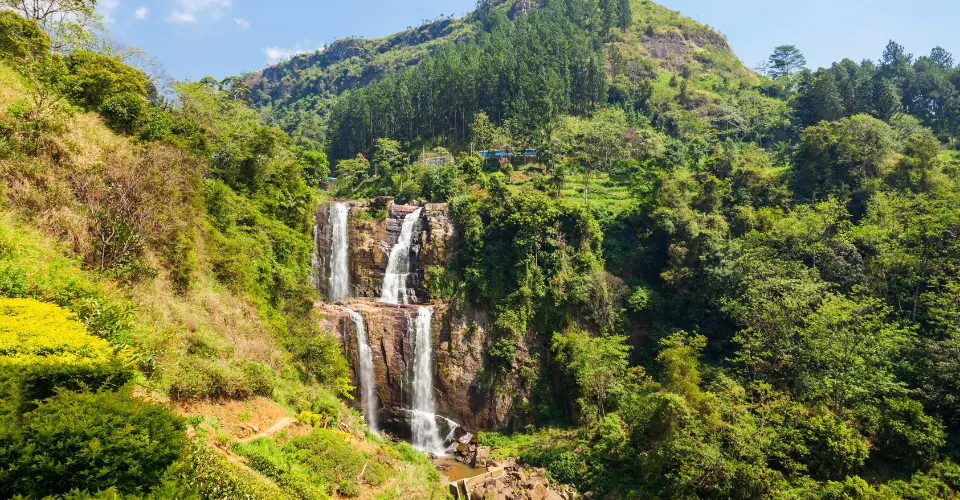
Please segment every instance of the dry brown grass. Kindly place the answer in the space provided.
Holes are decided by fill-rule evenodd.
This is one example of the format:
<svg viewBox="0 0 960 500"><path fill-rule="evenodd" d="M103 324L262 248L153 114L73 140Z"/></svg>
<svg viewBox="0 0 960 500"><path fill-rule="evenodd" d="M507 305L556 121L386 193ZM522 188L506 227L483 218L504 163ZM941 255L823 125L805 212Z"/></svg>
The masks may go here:
<svg viewBox="0 0 960 500"><path fill-rule="evenodd" d="M151 329L143 335L145 344L153 346L159 355L161 368L168 363L177 363L192 340L201 340L222 346L236 358L262 363L275 369L279 368L283 353L275 344L271 334L262 321L255 306L210 283L201 283L186 293L177 293L170 280L161 278L139 282L130 288L129 294L140 309L140 319Z"/></svg>

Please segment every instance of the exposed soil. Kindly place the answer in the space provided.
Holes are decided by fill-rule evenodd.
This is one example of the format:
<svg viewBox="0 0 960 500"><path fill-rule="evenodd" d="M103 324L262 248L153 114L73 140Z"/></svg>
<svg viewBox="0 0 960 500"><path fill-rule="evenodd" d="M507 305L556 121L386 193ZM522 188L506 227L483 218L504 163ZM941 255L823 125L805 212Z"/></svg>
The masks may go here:
<svg viewBox="0 0 960 500"><path fill-rule="evenodd" d="M175 409L181 415L186 417L198 415L215 419L219 422L221 432L238 441L245 442L261 437L278 433L285 429L290 437L304 435L310 432L311 427L298 422L290 415L288 411L271 400L261 397L245 401L238 401L198 402L176 405Z"/></svg>

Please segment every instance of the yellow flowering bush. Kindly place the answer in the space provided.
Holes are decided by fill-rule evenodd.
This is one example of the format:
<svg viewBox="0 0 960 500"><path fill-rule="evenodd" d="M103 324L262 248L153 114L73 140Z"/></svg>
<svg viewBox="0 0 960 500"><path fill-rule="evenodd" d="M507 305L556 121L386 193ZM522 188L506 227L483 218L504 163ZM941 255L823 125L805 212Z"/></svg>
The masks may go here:
<svg viewBox="0 0 960 500"><path fill-rule="evenodd" d="M71 313L53 304L45 303L30 299L11 299L1 298L0 303L0 357L29 359L54 356L74 360L102 360L113 355L113 349L107 341L89 334L85 325L75 320Z"/></svg>
<svg viewBox="0 0 960 500"><path fill-rule="evenodd" d="M107 341L90 334L85 325L74 319L71 313L55 305L28 299L0 298L0 395L5 395L4 400L14 400L21 411L38 401L52 396L58 389L81 390L114 390L129 381L133 374L131 353L125 349L116 349Z"/></svg>

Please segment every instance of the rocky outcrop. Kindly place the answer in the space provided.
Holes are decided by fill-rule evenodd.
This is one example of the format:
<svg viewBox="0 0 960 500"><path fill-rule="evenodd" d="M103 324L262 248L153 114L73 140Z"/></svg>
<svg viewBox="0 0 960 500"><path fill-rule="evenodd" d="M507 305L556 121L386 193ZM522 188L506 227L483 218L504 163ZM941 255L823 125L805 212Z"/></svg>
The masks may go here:
<svg viewBox="0 0 960 500"><path fill-rule="evenodd" d="M450 483L450 493L456 500L574 500L579 497L571 486L559 484L549 479L543 469L520 466L513 459L492 464L484 474Z"/></svg>
<svg viewBox="0 0 960 500"><path fill-rule="evenodd" d="M425 204L423 215L424 224L422 224L420 262L423 267L434 266L442 267L446 265L453 251L454 231L454 226L450 217L448 204Z"/></svg>

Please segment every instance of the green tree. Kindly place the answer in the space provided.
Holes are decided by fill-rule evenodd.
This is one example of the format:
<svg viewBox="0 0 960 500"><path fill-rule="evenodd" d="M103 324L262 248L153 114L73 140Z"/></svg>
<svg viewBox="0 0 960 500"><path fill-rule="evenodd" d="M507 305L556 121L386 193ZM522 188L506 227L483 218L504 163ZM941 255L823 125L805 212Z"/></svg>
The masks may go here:
<svg viewBox="0 0 960 500"><path fill-rule="evenodd" d="M475 115L470 127L471 141L472 147L482 150L491 148L494 144L497 134L496 127L490 120L486 112L480 111Z"/></svg>
<svg viewBox="0 0 960 500"><path fill-rule="evenodd" d="M376 141L375 152L371 163L374 169L373 174L373 178L382 175L389 178L394 173L403 168L407 161L406 156L402 153L400 143L397 141L385 138L381 138Z"/></svg>
<svg viewBox="0 0 960 500"><path fill-rule="evenodd" d="M701 377L699 365L702 352L706 345L706 338L700 335L691 335L686 332L680 331L660 340L661 350L656 359L662 368L662 383L665 391L683 396L693 403L701 397L700 385Z"/></svg>
<svg viewBox="0 0 960 500"><path fill-rule="evenodd" d="M607 399L616 385L621 384L626 373L631 347L626 344L626 337L618 336L594 336L575 326L562 333L554 334L552 348L556 355L556 361L571 374L582 392L586 396L595 404L601 418L606 415Z"/></svg>
<svg viewBox="0 0 960 500"><path fill-rule="evenodd" d="M369 168L369 162L362 154L358 154L356 158L352 159L339 161L336 166L336 175L341 182L346 186L351 187L355 187L366 178Z"/></svg>
<svg viewBox="0 0 960 500"><path fill-rule="evenodd" d="M109 98L126 93L136 94L145 98L149 96L148 90L151 85L150 81L142 72L124 64L119 58L106 56L87 50L77 50L72 52L67 59L67 65L71 73L71 92L74 97L89 107L96 109Z"/></svg>
<svg viewBox="0 0 960 500"><path fill-rule="evenodd" d="M617 10L616 15L616 26L622 30L627 30L631 25L633 21L633 15L631 1L629 0L616 0L616 6Z"/></svg>
<svg viewBox="0 0 960 500"><path fill-rule="evenodd" d="M26 19L10 11L0 11L0 57L11 58L18 62L22 59L46 54L50 49L50 40L48 35L40 29L39 25L34 21Z"/></svg>
<svg viewBox="0 0 960 500"><path fill-rule="evenodd" d="M771 79L776 79L790 75L804 68L806 64L805 58L798 48L793 45L782 45L775 48L774 52L769 56L767 64L767 72Z"/></svg>
<svg viewBox="0 0 960 500"><path fill-rule="evenodd" d="M795 193L806 199L822 199L830 195L848 196L856 195L862 205L875 187L873 182L886 176L887 159L894 153L894 132L888 124L867 115L858 115L833 122L824 122L803 131L797 153L797 164L793 172Z"/></svg>
<svg viewBox="0 0 960 500"><path fill-rule="evenodd" d="M462 151L458 156L456 161L458 169L469 179L475 180L479 177L483 170L483 159L477 155L472 155Z"/></svg>
<svg viewBox="0 0 960 500"><path fill-rule="evenodd" d="M826 403L835 413L842 415L852 404L873 404L885 396L899 394L905 386L897 377L895 369L901 354L910 344L912 336L897 325L887 320L888 310L876 300L867 298L856 300L832 294L827 296L816 313L812 315L798 333L796 373L794 379L798 396L809 401Z"/></svg>
<svg viewBox="0 0 960 500"><path fill-rule="evenodd" d="M316 151L305 151L301 154L306 165L305 174L308 181L313 185L318 186L326 184L327 180L330 174L329 162L325 153Z"/></svg>
<svg viewBox="0 0 960 500"><path fill-rule="evenodd" d="M96 0L2 0L0 4L26 18L37 22L43 30L49 34L52 42L52 47L56 50L61 50L82 47L91 41L95 30L101 27L101 19L96 13Z"/></svg>
<svg viewBox="0 0 960 500"><path fill-rule="evenodd" d="M125 92L106 98L99 108L100 114L105 118L108 125L115 130L129 134L134 134L139 130L146 120L149 109L149 104L143 96L129 92Z"/></svg>

